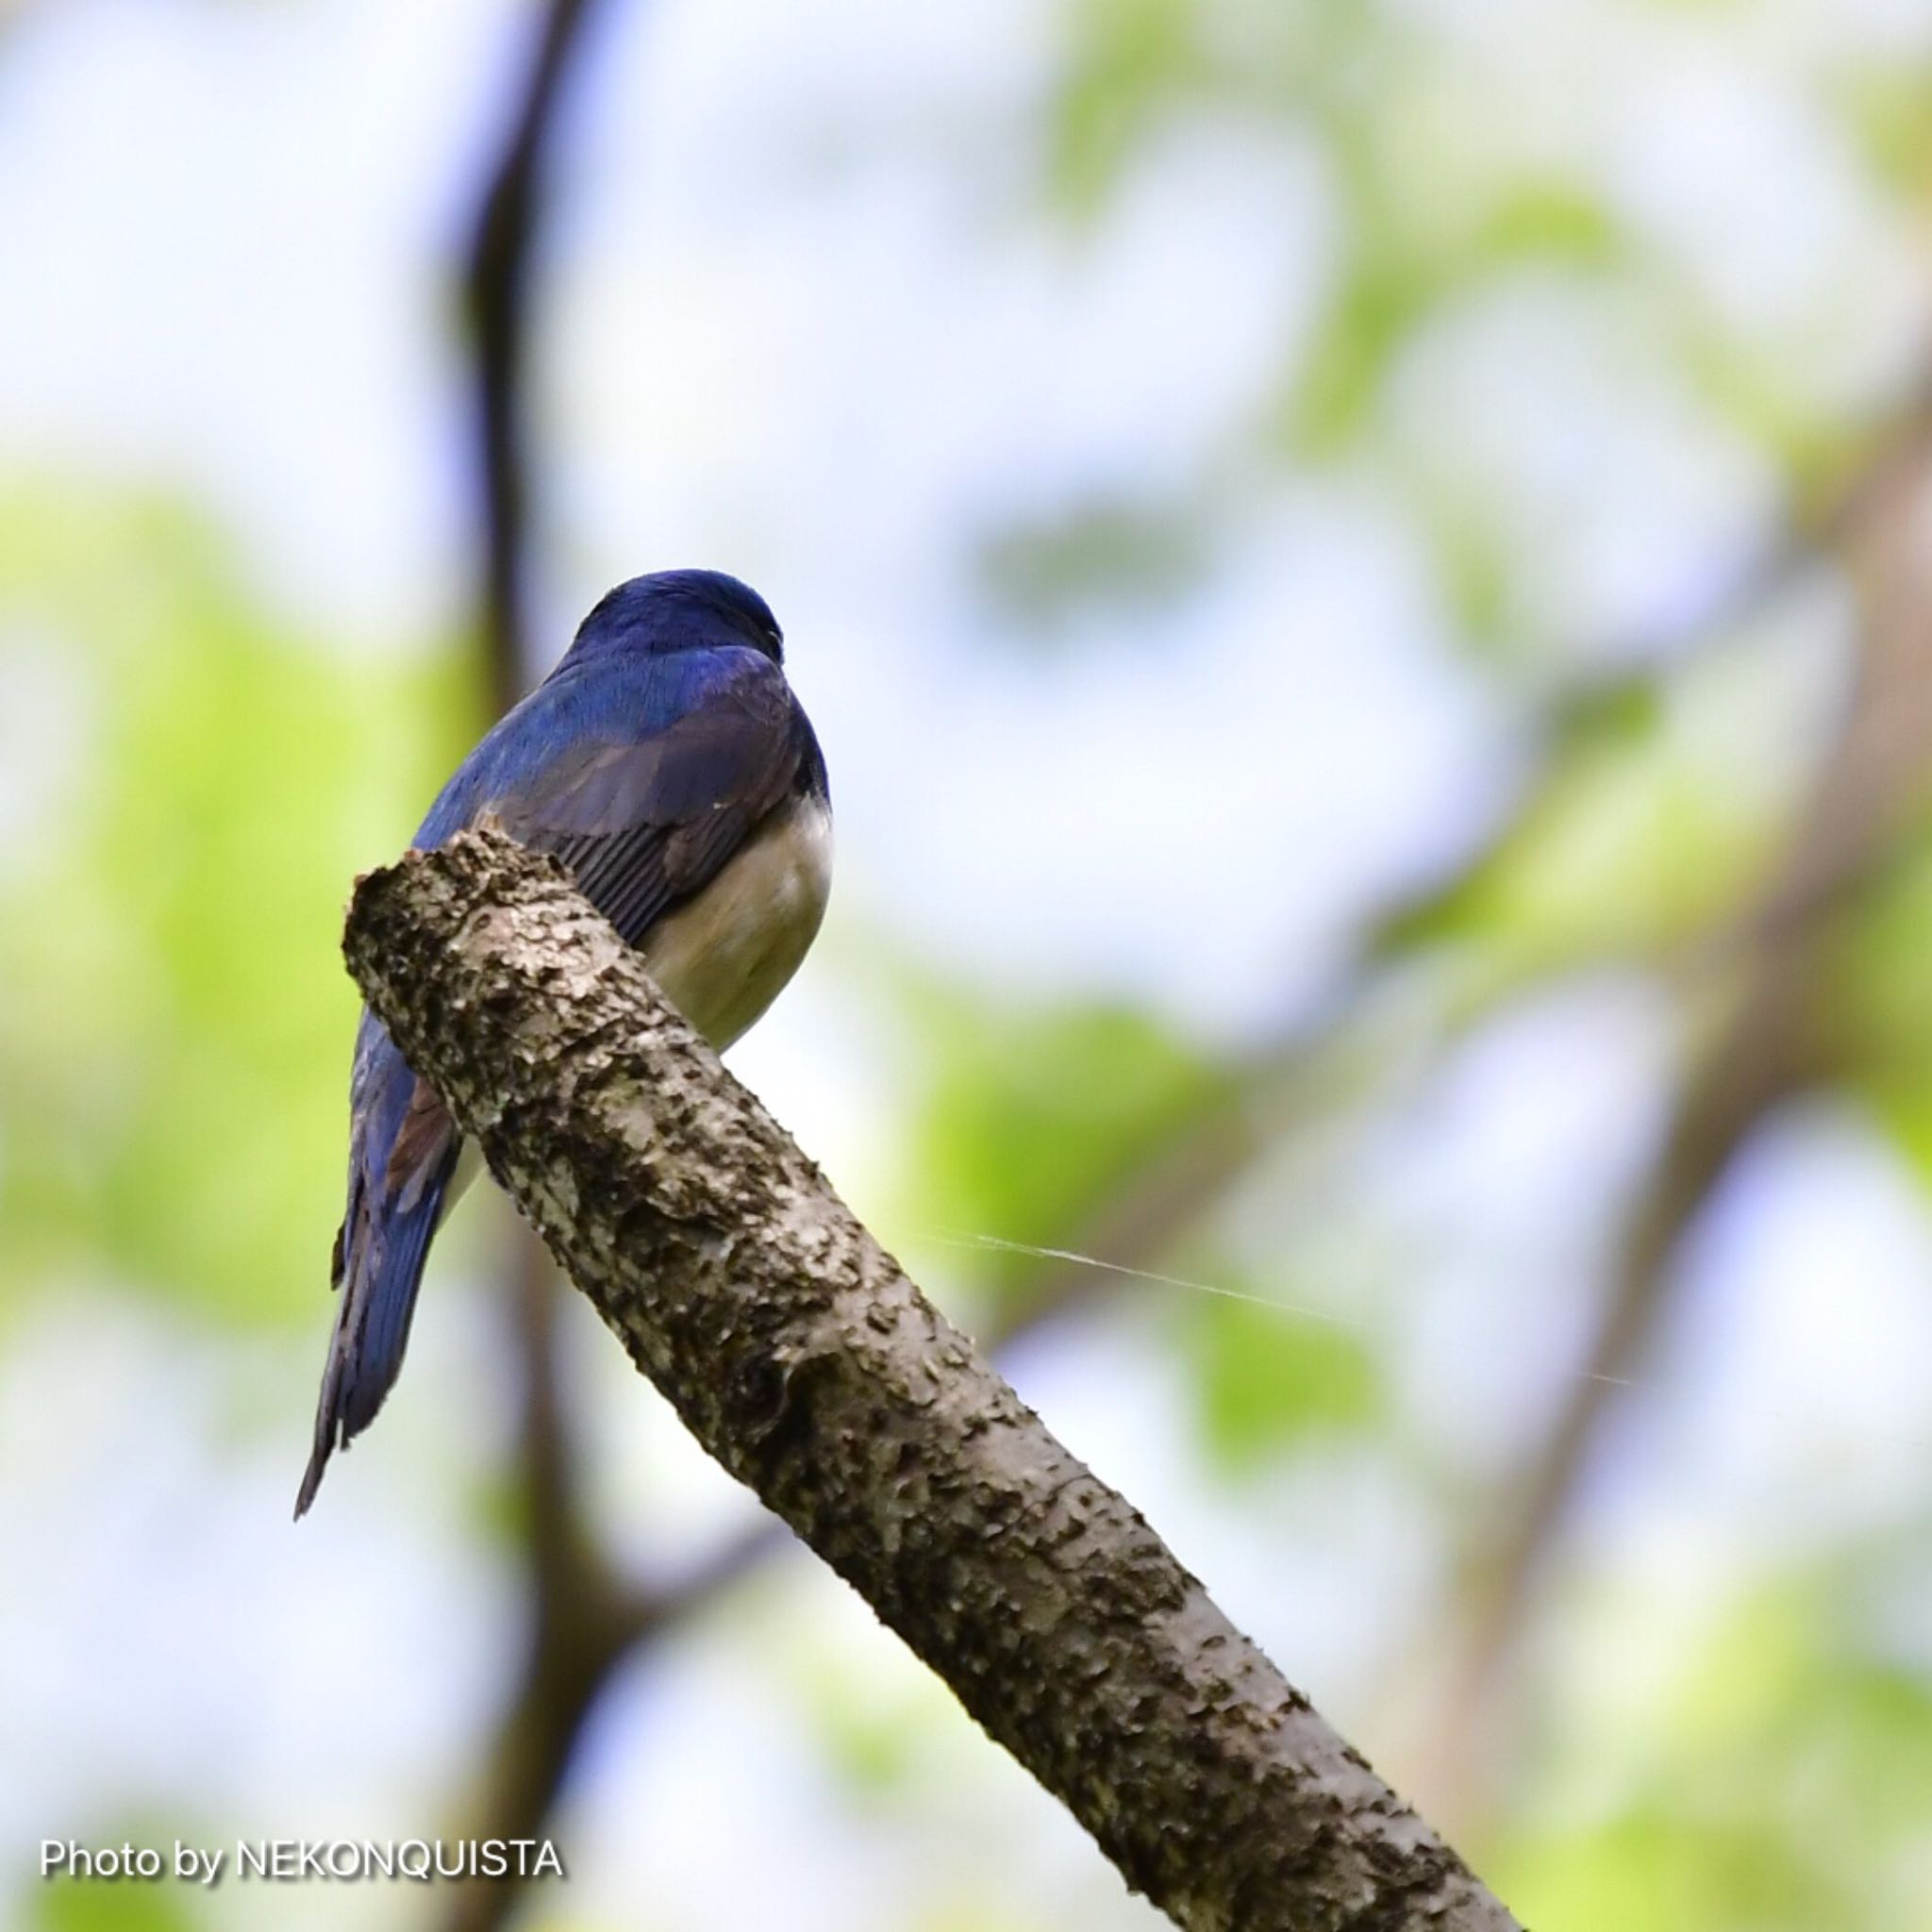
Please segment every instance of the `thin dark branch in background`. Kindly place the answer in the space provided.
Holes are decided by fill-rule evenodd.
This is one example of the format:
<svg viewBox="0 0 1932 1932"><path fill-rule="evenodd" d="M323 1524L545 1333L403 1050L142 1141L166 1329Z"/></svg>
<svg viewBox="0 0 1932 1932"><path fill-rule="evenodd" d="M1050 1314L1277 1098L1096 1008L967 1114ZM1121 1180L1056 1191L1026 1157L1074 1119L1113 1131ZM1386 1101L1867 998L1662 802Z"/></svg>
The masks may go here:
<svg viewBox="0 0 1932 1932"><path fill-rule="evenodd" d="M1932 379L1911 390L1873 425L1860 454L1811 507L1799 508L1708 601L1666 634L1624 638L1616 646L1589 654L1604 667L1566 680L1547 696L1529 722L1528 783L1474 847L1450 866L1441 879L1400 896L1368 924L1354 976L1398 958L1490 862L1519 825L1535 816L1543 784L1563 774L1566 754L1637 702L1653 694L1704 645L1750 622L1846 550L1874 516L1875 501L1890 490L1901 465L1917 461L1932 433Z"/></svg>
<svg viewBox="0 0 1932 1932"><path fill-rule="evenodd" d="M650 980L641 962L557 865L498 834L469 832L358 883L343 947L367 999L634 1359L711 1456L761 1497L941 1677L990 1736L1066 1805L1134 1888L1191 1932L1509 1932L1517 1922L1223 1613L1131 1506L1077 1460L931 1305Z"/></svg>
<svg viewBox="0 0 1932 1932"><path fill-rule="evenodd" d="M524 1543L528 1557L529 1625L524 1663L486 1757L476 1804L476 1837L528 1837L550 1809L584 1713L645 1622L589 1533L577 1495L558 1365L558 1291L541 1244L517 1221L508 1277L524 1385L519 1441ZM499 715L522 698L529 672L528 617L530 470L525 415L533 284L544 216L549 158L572 65L593 10L593 0L551 0L537 24L536 44L504 140L480 199L461 289L475 353L475 419L483 516L477 603L494 709ZM517 1889L476 1879L450 1892L446 1923L457 1932L483 1932L505 1922Z"/></svg>
<svg viewBox="0 0 1932 1932"><path fill-rule="evenodd" d="M1839 1071L1826 981L1841 915L1857 908L1860 888L1882 876L1925 799L1932 762L1932 581L1915 523L1932 462L1932 425L1920 410L1908 433L1871 467L1832 525L1861 589L1864 624L1856 682L1843 722L1767 890L1740 924L1723 959L1734 975L1724 1015L1690 1063L1656 1162L1631 1211L1585 1367L1520 1485L1512 1519L1473 1577L1473 1607L1429 1783L1443 1792L1474 1793L1506 1661L1519 1640L1553 1541L1560 1534L1597 1440L1627 1380L1642 1371L1668 1313L1680 1248L1696 1217L1748 1138L1774 1108Z"/></svg>
<svg viewBox="0 0 1932 1932"><path fill-rule="evenodd" d="M1570 753L1627 704L1650 693L1703 641L1750 619L1867 526L1932 439L1932 388L1914 395L1818 511L1797 517L1673 643L1652 639L1640 658L1576 680L1552 696L1532 726L1531 778L1500 821L1443 875L1400 894L1366 923L1356 955L1318 1010L1267 1039L1249 1055L1239 1076L1142 1158L1064 1247L1129 1269L1157 1266L1308 1112L1321 1110L1324 1095L1369 1019L1382 976L1426 944L1428 932L1541 807L1545 785L1561 780ZM1747 942L1813 917L1858 883L1874 855L1840 823L1848 812L1834 808L1829 834L1793 850L1790 875L1740 925ZM1061 1306L1092 1282L1086 1264L1041 1257L1028 1291L1048 1306ZM1680 1172L1689 1177L1694 1147L1710 1158L1711 1126L1703 1105L1687 1103ZM1639 1229L1630 1236L1629 1251L1641 1257L1656 1240Z"/></svg>
<svg viewBox="0 0 1932 1932"><path fill-rule="evenodd" d="M505 710L522 695L527 669L525 627L527 618L529 466L525 442L526 369L533 270L544 211L547 164L571 61L593 9L594 0L549 0L515 117L481 203L462 285L476 357L476 404L485 522L483 605L497 709Z"/></svg>
<svg viewBox="0 0 1932 1932"><path fill-rule="evenodd" d="M602 1592L580 1607L540 1591L539 1623L517 1690L491 1748L472 1835L481 1838L543 1838L586 1719L626 1656L719 1601L733 1583L791 1540L781 1524L766 1521L741 1533L686 1576L651 1591L614 1591L607 1569L585 1570ZM508 1874L497 1880L466 1882L456 1890L445 1922L451 1932L488 1932L508 1923L523 1894L524 1880Z"/></svg>

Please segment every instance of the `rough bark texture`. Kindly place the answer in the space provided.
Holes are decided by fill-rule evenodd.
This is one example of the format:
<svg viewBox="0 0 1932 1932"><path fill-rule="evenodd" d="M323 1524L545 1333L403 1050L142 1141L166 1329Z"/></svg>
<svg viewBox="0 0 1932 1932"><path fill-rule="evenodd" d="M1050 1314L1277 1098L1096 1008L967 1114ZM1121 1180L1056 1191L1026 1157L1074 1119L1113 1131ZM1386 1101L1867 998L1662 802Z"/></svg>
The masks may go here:
<svg viewBox="0 0 1932 1932"><path fill-rule="evenodd" d="M363 991L605 1320L708 1451L763 1498L942 1676L979 1723L1070 1807L1126 1877L1180 1924L1205 1932L1502 1932L1515 1922L1220 1611L1131 1507L1072 1457L853 1217L813 1165L658 993L637 959L555 866L486 831L369 876L352 905L344 949Z"/></svg>

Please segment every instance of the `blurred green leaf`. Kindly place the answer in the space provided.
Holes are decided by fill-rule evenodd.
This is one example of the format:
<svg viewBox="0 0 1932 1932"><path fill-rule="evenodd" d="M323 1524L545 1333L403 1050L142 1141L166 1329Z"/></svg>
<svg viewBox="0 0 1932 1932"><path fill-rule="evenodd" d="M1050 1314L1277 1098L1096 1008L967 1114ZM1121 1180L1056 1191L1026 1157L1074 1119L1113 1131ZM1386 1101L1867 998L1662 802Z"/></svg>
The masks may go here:
<svg viewBox="0 0 1932 1932"><path fill-rule="evenodd" d="M1671 1932L1920 1932L1932 1924L1932 1904L1914 1875L1923 1870L1924 1819L1932 1815L1932 1679L1876 1650L1864 1605L1898 1586L1897 1563L1911 1564L1922 1546L1918 1531L1870 1549L1840 1549L1797 1575L1774 1576L1747 1591L1654 1696L1619 1706L1619 1737L1598 1740L1598 1761L1575 1767L1591 1803L1522 1824L1486 1857L1486 1868L1526 1923L1595 1932L1639 1924Z"/></svg>
<svg viewBox="0 0 1932 1932"><path fill-rule="evenodd" d="M354 874L396 853L478 718L469 684L450 654L401 663L323 647L256 607L203 525L165 502L97 502L22 489L0 499L0 680L52 659L79 679L86 751L59 786L60 804L0 878L0 1289L15 1291L60 1274L107 1273L231 1317L273 1319L315 1307L339 1203L348 1058L358 1001L339 958L340 919Z"/></svg>
<svg viewBox="0 0 1932 1932"><path fill-rule="evenodd" d="M1621 684L1569 720L1532 794L1516 809L1505 835L1474 868L1379 931L1376 944L1385 955L1454 945L1480 961L1477 979L1489 991L1591 960L1643 956L1710 929L1751 889L1780 828L1786 800L1766 741L1740 744L1731 721L1752 692L1748 660L1733 665L1712 658L1675 685L1645 679Z"/></svg>
<svg viewBox="0 0 1932 1932"><path fill-rule="evenodd" d="M1932 955L1932 837L1922 831L1836 928L1828 973L1832 994L1824 1020L1839 1064L1925 1184L1932 1184L1932 1004L1926 1000L1924 960Z"/></svg>
<svg viewBox="0 0 1932 1932"><path fill-rule="evenodd" d="M1197 8L1193 0L1083 0L1073 11L1070 33L1073 53L1054 114L1050 186L1063 205L1078 214L1092 213L1157 113L1174 94L1205 73L1204 54L1196 34Z"/></svg>
<svg viewBox="0 0 1932 1932"><path fill-rule="evenodd" d="M1316 459L1334 457L1364 426L1394 355L1442 293L1440 280L1427 266L1400 250L1363 246L1358 240L1357 255L1328 309L1313 346L1295 377L1286 431L1287 445L1298 457Z"/></svg>
<svg viewBox="0 0 1932 1932"><path fill-rule="evenodd" d="M817 1738L826 1751L830 1769L856 1797L874 1802L901 1800L930 1754L936 1719L942 1724L945 1713L934 1709L930 1700L917 1697L881 1698L874 1690L861 1690L848 1674L827 1674L821 1668L810 1679L807 1697Z"/></svg>
<svg viewBox="0 0 1932 1932"><path fill-rule="evenodd" d="M1145 1013L1115 1007L1005 1008L957 990L927 983L908 995L932 1060L908 1152L924 1218L950 1231L1047 1245L1077 1239L1089 1218L1145 1159L1206 1115L1221 1113L1235 1075ZM1014 1288L1031 1278L1036 1264L1025 1257L994 1253L983 1257L983 1277L995 1289Z"/></svg>
<svg viewBox="0 0 1932 1932"><path fill-rule="evenodd" d="M1637 1808L1599 1830L1556 1836L1535 1849L1485 1863L1491 1879L1526 1924L1570 1932L1625 1932L1637 1925L1648 1932L1818 1932L1827 1926L1849 1932L1843 1891L1823 1881L1790 1845L1752 1818L1710 1816L1660 1804Z"/></svg>
<svg viewBox="0 0 1932 1932"><path fill-rule="evenodd" d="M1604 267L1616 258L1621 244L1620 230L1602 201L1570 179L1524 177L1508 180L1498 198L1476 215L1472 266L1491 271L1524 258Z"/></svg>
<svg viewBox="0 0 1932 1932"><path fill-rule="evenodd" d="M41 1887L37 1923L43 1932L190 1932L204 1922L193 1907L202 1894L166 1875L157 1880L130 1879L96 1880L52 1879ZM134 1840L163 1850L164 1858L171 1840ZM99 1843L119 1848L123 1840L103 1838Z"/></svg>
<svg viewBox="0 0 1932 1932"><path fill-rule="evenodd" d="M1881 175L1900 187L1923 194L1932 177L1932 118L1924 109L1932 83L1932 73L1924 61L1895 59L1880 65L1862 65L1843 75L1839 88L1839 105L1845 122Z"/></svg>
<svg viewBox="0 0 1932 1932"><path fill-rule="evenodd" d="M1361 1336L1311 1317L1219 1297L1199 1299L1189 1309L1185 1341L1198 1367L1197 1391L1203 1438L1213 1455L1230 1471L1244 1471L1308 1437L1371 1427L1384 1413L1384 1389L1378 1362Z"/></svg>

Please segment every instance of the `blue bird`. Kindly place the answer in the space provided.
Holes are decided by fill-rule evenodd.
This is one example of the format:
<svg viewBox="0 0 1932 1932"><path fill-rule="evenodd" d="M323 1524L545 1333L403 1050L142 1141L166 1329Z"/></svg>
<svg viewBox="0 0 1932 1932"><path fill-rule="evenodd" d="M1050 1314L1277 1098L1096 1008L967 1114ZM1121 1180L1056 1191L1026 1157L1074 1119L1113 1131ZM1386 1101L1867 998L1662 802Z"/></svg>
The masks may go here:
<svg viewBox="0 0 1932 1932"><path fill-rule="evenodd" d="M754 1024L795 972L819 927L830 883L830 810L825 767L813 730L783 675L782 632L765 602L743 583L718 572L675 571L636 577L608 593L589 614L555 672L489 732L441 791L412 842L430 849L488 815L524 844L557 855L691 1023L721 1050ZM312 1454L296 1501L297 1518L309 1507L332 1452L369 1426L398 1374L427 1250L441 1221L479 1163L429 1086L412 1074L379 1020L364 1008L353 1061L347 1206L331 1263L340 1300L321 1387Z"/></svg>

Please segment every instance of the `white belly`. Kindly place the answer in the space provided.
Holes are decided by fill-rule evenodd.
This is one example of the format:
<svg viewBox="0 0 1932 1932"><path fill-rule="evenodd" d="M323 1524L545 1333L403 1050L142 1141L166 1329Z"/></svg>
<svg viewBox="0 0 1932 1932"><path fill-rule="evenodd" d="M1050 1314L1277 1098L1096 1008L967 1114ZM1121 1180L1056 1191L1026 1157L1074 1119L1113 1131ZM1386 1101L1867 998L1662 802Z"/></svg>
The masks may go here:
<svg viewBox="0 0 1932 1932"><path fill-rule="evenodd" d="M645 937L641 952L645 966L677 1009L719 1050L727 1047L758 1019L797 970L819 928L828 897L831 861L831 816L824 802L799 798L774 813L697 897L659 920Z"/></svg>
<svg viewBox="0 0 1932 1932"><path fill-rule="evenodd" d="M799 799L776 812L697 897L659 920L646 935L641 954L646 968L676 1008L721 1052L750 1028L793 975L819 929L829 893L831 857L830 809L821 801ZM479 1149L466 1138L441 1210L445 1215L483 1166Z"/></svg>

